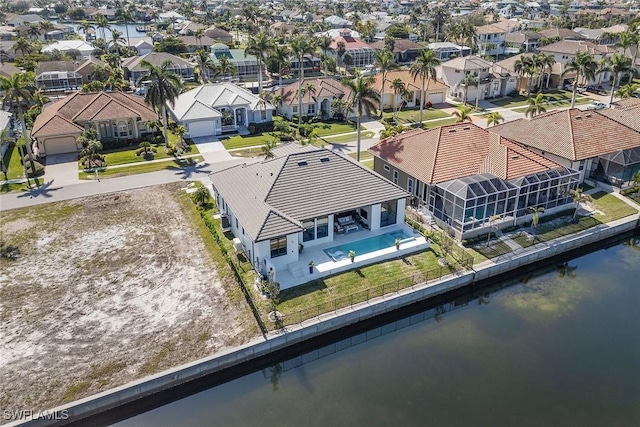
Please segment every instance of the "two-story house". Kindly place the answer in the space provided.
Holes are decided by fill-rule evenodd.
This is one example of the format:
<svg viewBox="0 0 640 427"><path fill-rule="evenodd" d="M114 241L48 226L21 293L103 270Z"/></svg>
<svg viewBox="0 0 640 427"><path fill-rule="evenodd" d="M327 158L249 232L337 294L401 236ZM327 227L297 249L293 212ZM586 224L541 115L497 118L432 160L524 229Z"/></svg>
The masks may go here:
<svg viewBox="0 0 640 427"><path fill-rule="evenodd" d="M506 69L494 63L489 62L472 54L468 57L458 58L445 62L436 68L438 79L444 82L449 88L449 96L454 99L468 102L473 101L504 96L517 89L518 76Z"/></svg>
<svg viewBox="0 0 640 427"><path fill-rule="evenodd" d="M477 36L476 43L479 55L498 55L504 53L506 31L496 26L490 24L476 27L476 32Z"/></svg>

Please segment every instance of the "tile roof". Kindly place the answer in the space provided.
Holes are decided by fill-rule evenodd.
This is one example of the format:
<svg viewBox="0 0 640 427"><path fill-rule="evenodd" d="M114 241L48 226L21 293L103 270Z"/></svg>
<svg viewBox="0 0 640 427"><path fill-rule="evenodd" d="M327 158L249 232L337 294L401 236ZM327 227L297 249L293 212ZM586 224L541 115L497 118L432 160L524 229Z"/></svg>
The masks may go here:
<svg viewBox="0 0 640 427"><path fill-rule="evenodd" d="M598 113L610 118L631 128L636 130L640 130L640 99L634 98L628 98L630 99L617 101L618 108L600 110Z"/></svg>
<svg viewBox="0 0 640 427"><path fill-rule="evenodd" d="M157 114L152 108L145 104L141 97L115 91L113 92L83 93L78 92L68 96L63 99L47 105L41 114L36 118L33 128L32 135L37 136L60 134L59 130L63 122L59 120L52 121L53 117L58 117L75 126L80 123L96 120L104 120L136 117L143 121L157 120ZM74 129L66 125L68 130ZM82 127L76 126L82 131Z"/></svg>
<svg viewBox="0 0 640 427"><path fill-rule="evenodd" d="M539 32L540 36L546 38L551 38L558 37L562 39L584 39L584 36L576 32L566 28L549 28Z"/></svg>
<svg viewBox="0 0 640 427"><path fill-rule="evenodd" d="M542 52L569 54L575 55L577 51L582 51L597 55L602 55L614 51L610 48L603 45L597 45L587 41L573 40L563 40L541 47L538 50Z"/></svg>
<svg viewBox="0 0 640 427"><path fill-rule="evenodd" d="M491 131L517 142L573 161L577 161L595 157L616 151L637 147L640 147L640 129L627 126L605 115L592 111L583 111L576 109L554 111L528 119L520 119L492 127Z"/></svg>
<svg viewBox="0 0 640 427"><path fill-rule="evenodd" d="M358 207L406 197L406 192L375 173L346 157L329 150L290 144L274 149L275 158L251 165L241 165L211 174L210 178L215 189L221 194L249 235L256 242L304 230L301 221L319 216L337 213Z"/></svg>
<svg viewBox="0 0 640 427"><path fill-rule="evenodd" d="M503 179L511 179L550 169L559 165L507 139L469 123L460 123L427 130L412 130L381 141L369 149L370 152L396 167L426 183L433 184L482 173L488 172Z"/></svg>
<svg viewBox="0 0 640 427"><path fill-rule="evenodd" d="M183 93L179 95L175 102L173 107L169 106L174 116L187 120L197 118L192 114L202 115L206 113L202 107L206 107L210 109L210 117L217 117L222 116L220 112L215 110L223 107L240 106L248 107L253 110L260 108L272 109L276 108L267 102L264 107L258 105L261 100L258 96L243 88L229 82L223 82L221 83L210 83L202 85ZM195 108L194 110L194 104L201 104Z"/></svg>
<svg viewBox="0 0 640 427"><path fill-rule="evenodd" d="M475 28L476 32L476 34L492 34L503 33L507 32L503 29L494 25L489 24L487 25L480 26Z"/></svg>
<svg viewBox="0 0 640 427"><path fill-rule="evenodd" d="M330 49L335 51L338 47L338 43L342 41L345 45L345 50L354 49L373 49L368 44L360 40L354 38L350 36L339 36L332 39L332 41L330 45Z"/></svg>
<svg viewBox="0 0 640 427"><path fill-rule="evenodd" d="M424 50L426 47L408 39L395 39L394 42L393 53L400 53L404 52L408 50ZM378 50L382 50L386 49L386 44L384 40L380 40L370 44L371 48Z"/></svg>
<svg viewBox="0 0 640 427"><path fill-rule="evenodd" d="M146 61L155 66L159 66L163 63L168 60L174 65L186 68L190 68L194 67L194 64L174 55L164 52L151 52L141 56L135 56L125 59L122 63L122 67L130 70L131 71L135 70L138 71L147 70L141 64L142 61Z"/></svg>
<svg viewBox="0 0 640 427"><path fill-rule="evenodd" d="M491 69L492 65L493 64L479 57L472 55L473 56L458 57L443 63L441 66L443 67L467 71L474 70Z"/></svg>
<svg viewBox="0 0 640 427"><path fill-rule="evenodd" d="M315 99L326 97L331 98L335 97L343 99L347 99L351 92L349 88L342 85L340 81L331 77L322 77L318 78L305 78L301 84L301 88L311 83L315 87L316 91L315 95L306 92L302 98L302 103L308 103L312 102L312 98L317 98ZM279 89L279 93L282 97L283 104L290 105L297 105L298 99L298 82L294 82Z"/></svg>
<svg viewBox="0 0 640 427"><path fill-rule="evenodd" d="M418 76L412 77L409 70L394 70L388 72L385 84L385 91L392 91L391 84L396 78L400 78L403 82L409 86L414 90L421 90L421 78ZM425 92L436 92L445 91L449 88L446 84L429 78L429 82L425 81ZM376 74L370 84L372 88L380 92L382 88L382 74Z"/></svg>

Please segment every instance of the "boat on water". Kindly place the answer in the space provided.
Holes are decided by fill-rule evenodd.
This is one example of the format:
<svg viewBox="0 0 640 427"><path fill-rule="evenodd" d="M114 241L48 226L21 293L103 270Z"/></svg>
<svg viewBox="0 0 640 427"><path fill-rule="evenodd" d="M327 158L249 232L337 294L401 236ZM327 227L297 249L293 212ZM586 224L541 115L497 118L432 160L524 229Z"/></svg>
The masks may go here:
<svg viewBox="0 0 640 427"><path fill-rule="evenodd" d="M146 32L150 31L150 27L148 26L137 26L136 29L136 31L141 32Z"/></svg>

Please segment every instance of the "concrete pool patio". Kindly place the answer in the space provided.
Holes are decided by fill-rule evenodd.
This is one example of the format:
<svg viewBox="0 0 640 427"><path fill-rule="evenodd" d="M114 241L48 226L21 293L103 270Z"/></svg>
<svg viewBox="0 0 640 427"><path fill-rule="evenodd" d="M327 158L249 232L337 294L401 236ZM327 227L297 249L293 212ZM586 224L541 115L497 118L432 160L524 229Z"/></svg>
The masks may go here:
<svg viewBox="0 0 640 427"><path fill-rule="evenodd" d="M426 238L404 224L391 227L386 227L372 232L361 228L356 231L347 232L343 234L335 234L333 240L323 244L305 247L299 255L299 260L289 264L287 269L279 270L275 279L280 285L280 289L287 289L317 279L363 266L428 249L431 245ZM343 260L335 261L324 251L327 249L398 231L403 232L412 239L404 239L397 250L394 244L389 247L362 254L357 253L353 263L347 255ZM312 260L314 264L313 273L309 273L309 264Z"/></svg>

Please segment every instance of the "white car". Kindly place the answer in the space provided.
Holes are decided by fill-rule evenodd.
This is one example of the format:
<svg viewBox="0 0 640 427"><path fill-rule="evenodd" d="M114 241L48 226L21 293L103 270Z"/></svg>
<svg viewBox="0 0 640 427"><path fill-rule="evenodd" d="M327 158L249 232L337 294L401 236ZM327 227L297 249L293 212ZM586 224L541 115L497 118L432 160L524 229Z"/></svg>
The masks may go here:
<svg viewBox="0 0 640 427"><path fill-rule="evenodd" d="M595 101L591 101L586 107L587 110L598 110L606 108L606 104L602 102Z"/></svg>

